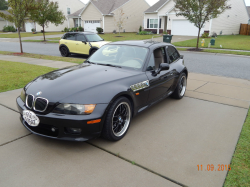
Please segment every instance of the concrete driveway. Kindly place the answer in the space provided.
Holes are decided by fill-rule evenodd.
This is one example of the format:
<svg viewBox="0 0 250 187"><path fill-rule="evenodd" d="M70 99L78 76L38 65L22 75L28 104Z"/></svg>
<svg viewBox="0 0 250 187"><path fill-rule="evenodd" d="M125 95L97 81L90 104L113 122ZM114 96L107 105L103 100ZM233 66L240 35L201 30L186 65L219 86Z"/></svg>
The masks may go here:
<svg viewBox="0 0 250 187"><path fill-rule="evenodd" d="M71 142L59 141L30 134L20 123L15 100L20 93L21 89L0 93L0 186L92 186L144 186L182 186L213 187L222 186L228 171L218 171L218 164L229 165L247 113L250 102L250 82L246 80L191 73L188 79L188 90L185 97L181 100L176 100L169 98L156 105L134 118L126 136L120 142L109 142L100 138L87 142ZM207 164L213 164L216 171L207 171ZM198 171L197 165L203 165L203 171Z"/></svg>

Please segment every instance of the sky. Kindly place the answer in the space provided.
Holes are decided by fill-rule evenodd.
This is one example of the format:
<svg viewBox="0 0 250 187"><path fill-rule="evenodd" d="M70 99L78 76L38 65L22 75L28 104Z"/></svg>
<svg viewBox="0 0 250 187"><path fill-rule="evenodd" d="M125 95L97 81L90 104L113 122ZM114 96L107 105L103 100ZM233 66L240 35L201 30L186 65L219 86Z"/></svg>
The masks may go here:
<svg viewBox="0 0 250 187"><path fill-rule="evenodd" d="M151 5L155 4L158 0L145 0L147 1L149 5ZM250 6L250 0L245 0L247 6ZM80 0L86 4L89 0Z"/></svg>

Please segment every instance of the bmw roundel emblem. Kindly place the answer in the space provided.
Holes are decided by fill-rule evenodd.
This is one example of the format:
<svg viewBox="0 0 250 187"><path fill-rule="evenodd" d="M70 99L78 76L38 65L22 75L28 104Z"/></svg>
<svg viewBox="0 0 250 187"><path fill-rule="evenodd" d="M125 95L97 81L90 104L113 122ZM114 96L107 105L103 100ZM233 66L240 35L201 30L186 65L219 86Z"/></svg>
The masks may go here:
<svg viewBox="0 0 250 187"><path fill-rule="evenodd" d="M41 90L40 92L39 92L35 95L38 96L42 94Z"/></svg>

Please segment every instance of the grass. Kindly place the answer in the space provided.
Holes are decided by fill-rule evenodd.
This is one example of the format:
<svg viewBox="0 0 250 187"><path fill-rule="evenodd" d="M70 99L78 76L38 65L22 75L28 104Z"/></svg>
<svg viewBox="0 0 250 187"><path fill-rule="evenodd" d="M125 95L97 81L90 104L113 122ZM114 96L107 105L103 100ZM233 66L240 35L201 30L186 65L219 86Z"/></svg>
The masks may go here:
<svg viewBox="0 0 250 187"><path fill-rule="evenodd" d="M23 40L23 42L39 42L50 43L55 43L59 44L59 39L58 41L48 40L47 40L44 42L44 40Z"/></svg>
<svg viewBox="0 0 250 187"><path fill-rule="evenodd" d="M217 50L207 49L205 49L200 52L202 52L217 53L222 54L226 54L241 55L250 56L250 52L245 52L235 51ZM188 49L184 48L178 48L177 47L178 51L188 51Z"/></svg>
<svg viewBox="0 0 250 187"><path fill-rule="evenodd" d="M119 34L108 33L106 34L100 34L99 36L103 38L105 41L109 41L113 42L117 41L132 40L142 40L151 39L152 37L152 36L156 37L160 37L161 35L136 35L136 33L121 33L120 36L123 36L121 37L116 37L119 36ZM53 38L49 38L46 40L57 40L55 43L57 43L59 42L57 41L61 39L60 37L57 37ZM41 42L41 40L29 40L30 43L31 42ZM28 41L28 40L25 40L25 42Z"/></svg>
<svg viewBox="0 0 250 187"><path fill-rule="evenodd" d="M220 45L222 45L222 48L225 49L245 50L249 50L250 52L250 36L242 35L222 35L224 36L219 36L216 38L215 39L215 46L211 46L211 48L221 48ZM186 40L188 41L176 42L172 44L176 46L189 47L196 47L197 39ZM209 43L212 38L206 38L205 41L205 46L202 48L207 48ZM199 43L199 47L201 47L201 43L202 37Z"/></svg>
<svg viewBox="0 0 250 187"><path fill-rule="evenodd" d="M76 58L64 57L51 56L47 55L34 54L28 53L24 53L20 56L25 57L27 57L41 59L47 60L62 61L67 62L76 63L80 64L84 62L85 59ZM15 53L14 52L0 51L0 54L5 55L15 55Z"/></svg>
<svg viewBox="0 0 250 187"><path fill-rule="evenodd" d="M22 88L29 82L41 75L49 72L55 70L55 68L51 68L42 66L33 65L22 63L16 62L4 61L0 60L0 92L3 92L16 89Z"/></svg>
<svg viewBox="0 0 250 187"><path fill-rule="evenodd" d="M242 129L240 137L234 154L231 163L231 171L229 171L224 184L224 187L245 187L249 186L250 182L250 110L249 108L248 115Z"/></svg>
<svg viewBox="0 0 250 187"><path fill-rule="evenodd" d="M1 34L0 32L0 38L18 38L18 33L5 34ZM21 33L21 37L32 37L39 36L43 36L43 33L38 33L36 34L24 32L25 33ZM45 36L48 35L46 36L51 35L55 35L62 34L63 36L64 32L47 32L46 31Z"/></svg>

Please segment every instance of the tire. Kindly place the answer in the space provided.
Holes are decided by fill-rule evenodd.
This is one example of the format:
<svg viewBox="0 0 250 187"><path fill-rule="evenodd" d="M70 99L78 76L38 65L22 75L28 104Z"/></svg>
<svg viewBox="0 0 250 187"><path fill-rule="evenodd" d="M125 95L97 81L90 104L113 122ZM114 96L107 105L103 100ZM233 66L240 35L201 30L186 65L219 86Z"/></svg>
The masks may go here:
<svg viewBox="0 0 250 187"><path fill-rule="evenodd" d="M172 97L176 99L182 99L184 97L187 86L187 77L185 73L183 73L181 74L176 87L174 91L171 96Z"/></svg>
<svg viewBox="0 0 250 187"><path fill-rule="evenodd" d="M91 49L90 56L92 56L97 50L98 49L93 49L92 51Z"/></svg>
<svg viewBox="0 0 250 187"><path fill-rule="evenodd" d="M131 105L130 101L126 98L125 97L121 97L116 100L113 103L109 109L108 113L107 113L103 129L102 134L103 138L104 138L111 141L117 141L123 138L127 132L129 128L132 114Z"/></svg>
<svg viewBox="0 0 250 187"><path fill-rule="evenodd" d="M60 49L61 56L66 57L68 57L70 54L68 48L64 46L63 45Z"/></svg>

